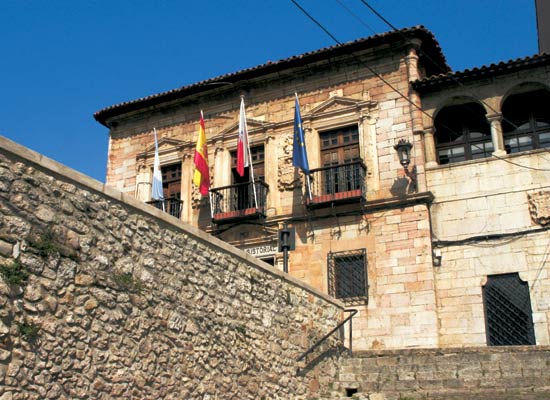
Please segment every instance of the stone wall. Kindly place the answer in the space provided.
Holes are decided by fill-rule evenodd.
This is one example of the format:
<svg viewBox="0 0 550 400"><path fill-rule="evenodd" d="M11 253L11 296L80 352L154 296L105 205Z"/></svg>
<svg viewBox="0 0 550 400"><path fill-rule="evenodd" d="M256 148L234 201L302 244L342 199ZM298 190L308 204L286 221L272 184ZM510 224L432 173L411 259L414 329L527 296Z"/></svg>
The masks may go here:
<svg viewBox="0 0 550 400"><path fill-rule="evenodd" d="M335 338L310 358L312 364L297 364L296 358L342 319L342 304L222 242L159 211L0 137L0 347L0 399L245 399L302 398L323 392L336 374L336 359L341 342Z"/></svg>
<svg viewBox="0 0 550 400"><path fill-rule="evenodd" d="M352 392L358 393L359 398L377 400L415 399L476 400L480 399L539 400L550 398L550 347L518 347L471 348L436 350L419 350L372 351L356 354L351 358L345 358L341 360L338 383L333 386L340 395Z"/></svg>
<svg viewBox="0 0 550 400"><path fill-rule="evenodd" d="M521 279L529 284L536 343L542 345L550 345L550 281L548 271L547 256L550 239L544 220L550 200L547 173L543 171L547 166L546 152L535 151L510 157L505 160L497 159L479 160L427 170L428 183L436 198L431 208L434 237L443 244L436 246L441 254L441 265L435 268L436 288L441 346L486 345L485 317L481 287L486 283L488 275L518 272ZM494 236L494 240L463 241L480 235ZM537 194L541 205L537 210L530 198Z"/></svg>
<svg viewBox="0 0 550 400"><path fill-rule="evenodd" d="M289 274L324 292L328 292L327 254L334 252L367 249L368 303L352 304L360 311L355 319L357 328L353 345L358 349L418 347L434 347L438 345L438 336L427 200L396 205L394 200L426 189L420 138L413 135L410 104L363 66L368 64L401 92L408 92L411 68L406 62L410 59L405 44L362 50L353 56L343 55L331 58L330 63L317 62L282 73L258 77L244 95L251 146L263 145L265 152L265 181L269 186L266 202L266 218L259 221L244 220L239 224L213 224L207 197L200 200L191 178L199 112L204 109L212 187L231 185L231 151L236 149L241 89L228 87L179 99L173 102L115 117L110 125L110 142L107 184L148 201L150 194L149 175L153 158L153 128L158 129L161 165L182 164L181 197L183 204L182 220L216 234L221 239L240 248L277 244L277 231L285 222L297 229L296 247L289 256ZM301 175L292 164L293 122L296 90L299 95L310 168L322 167L320 133L340 127L358 126L360 155L368 169L365 179L366 202L311 211L306 208ZM411 168L416 178L415 183L405 174L393 147L402 138L415 143ZM282 255L272 254L276 264L282 270Z"/></svg>

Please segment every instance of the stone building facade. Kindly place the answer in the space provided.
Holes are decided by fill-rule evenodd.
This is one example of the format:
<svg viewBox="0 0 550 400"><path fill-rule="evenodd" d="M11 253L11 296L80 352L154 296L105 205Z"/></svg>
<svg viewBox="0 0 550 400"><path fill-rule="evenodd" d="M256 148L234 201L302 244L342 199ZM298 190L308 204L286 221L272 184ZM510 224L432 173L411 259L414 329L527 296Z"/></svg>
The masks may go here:
<svg viewBox="0 0 550 400"><path fill-rule="evenodd" d="M432 207L432 244L440 259L440 266L435 268L440 344L444 346L461 345L483 345L500 341L498 316L489 316L494 312L511 314L517 323L510 326L509 330L528 329L513 335L516 339L522 335L525 344L550 344L550 277L547 259L550 248L548 225L550 197L550 165L548 151L550 147L550 58L546 54L416 81L412 86L421 94L424 113L423 118L427 186L434 196ZM490 293L495 290L508 290L508 295L516 298L509 304L503 304ZM448 133L450 127L461 134Z"/></svg>
<svg viewBox="0 0 550 400"><path fill-rule="evenodd" d="M354 319L354 346L358 349L392 349L416 347L444 347L491 344L487 333L497 325L506 305L497 304L495 319L485 317L496 303L484 300L502 284L520 287L512 294L523 306L528 298L531 315L519 329L534 327L525 344L549 344L549 287L546 262L548 236L546 217L548 180L545 167L546 127L536 128L529 135L537 144L532 148L523 147L524 136L502 122L517 118L513 111L529 92L544 102L549 91L548 57L540 56L453 74L433 34L420 26L366 38L266 64L103 109L94 116L110 130L107 184L144 202L150 201L154 148L153 129L157 130L166 201L155 205L283 270L283 256L278 246L279 232L286 224L295 230L295 249L290 252L288 273L360 311ZM204 112L212 183L210 196L202 197L192 184L193 160L200 110ZM245 102L255 181L234 173L241 96ZM310 168L311 196L303 173L292 165L295 92L299 96ZM460 126L460 112L473 107L488 134L472 139L475 151L457 135L442 140L441 132L454 133ZM403 168L395 147L400 143L411 143L410 164ZM549 117L526 112L533 121ZM461 160L456 140L468 155Z"/></svg>

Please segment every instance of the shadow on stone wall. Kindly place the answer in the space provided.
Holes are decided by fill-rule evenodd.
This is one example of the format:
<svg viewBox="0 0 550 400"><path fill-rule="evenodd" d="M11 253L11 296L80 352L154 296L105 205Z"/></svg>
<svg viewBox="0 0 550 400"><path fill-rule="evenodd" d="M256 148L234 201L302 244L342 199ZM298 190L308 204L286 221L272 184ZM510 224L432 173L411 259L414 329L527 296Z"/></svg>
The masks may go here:
<svg viewBox="0 0 550 400"><path fill-rule="evenodd" d="M262 263L221 241L103 185L11 142L0 138L0 394L0 399L200 399L233 398L238 399L303 398L323 391L336 372L337 355L329 350L342 345L336 336L327 343L328 355L320 355L305 375L297 374L298 363L294 360L315 341L336 326L342 317L342 304Z"/></svg>

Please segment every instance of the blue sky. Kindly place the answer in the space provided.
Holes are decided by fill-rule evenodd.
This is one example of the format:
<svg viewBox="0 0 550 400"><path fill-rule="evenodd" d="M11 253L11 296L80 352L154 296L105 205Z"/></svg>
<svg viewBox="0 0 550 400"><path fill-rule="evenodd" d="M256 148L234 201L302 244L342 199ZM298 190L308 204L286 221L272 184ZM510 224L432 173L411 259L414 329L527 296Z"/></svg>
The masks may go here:
<svg viewBox="0 0 550 400"><path fill-rule="evenodd" d="M108 130L93 119L93 112L111 105L186 85L227 73L333 45L333 40L303 15L290 0L212 0L192 1L170 0L154 1L135 0L0 0L0 134L101 181L105 178ZM365 0L398 28L423 24L435 34L453 71L531 55L537 52L536 18L533 0L426 0L414 2L409 0ZM389 27L368 10L360 0L296 0L341 42L388 31Z"/></svg>

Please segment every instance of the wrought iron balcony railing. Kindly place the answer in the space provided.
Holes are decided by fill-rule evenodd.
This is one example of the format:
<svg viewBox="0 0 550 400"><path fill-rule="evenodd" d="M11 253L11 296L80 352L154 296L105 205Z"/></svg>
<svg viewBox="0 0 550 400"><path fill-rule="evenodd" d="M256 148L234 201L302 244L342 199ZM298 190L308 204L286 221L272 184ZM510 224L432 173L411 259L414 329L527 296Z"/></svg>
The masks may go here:
<svg viewBox="0 0 550 400"><path fill-rule="evenodd" d="M212 214L213 223L226 222L242 219L254 219L265 215L265 206L268 189L268 185L261 181L236 184L212 189L211 188Z"/></svg>
<svg viewBox="0 0 550 400"><path fill-rule="evenodd" d="M148 201L147 204L150 204L157 208L162 210L167 213L179 219L181 217L182 207L183 202L181 200L174 198L169 198L162 200L156 200Z"/></svg>
<svg viewBox="0 0 550 400"><path fill-rule="evenodd" d="M333 203L339 203L339 204L356 202L366 198L366 187L365 183L366 171L366 167L361 160L351 162L334 166L319 168L310 170L311 194L311 198L307 198L307 206L311 208L329 206Z"/></svg>

